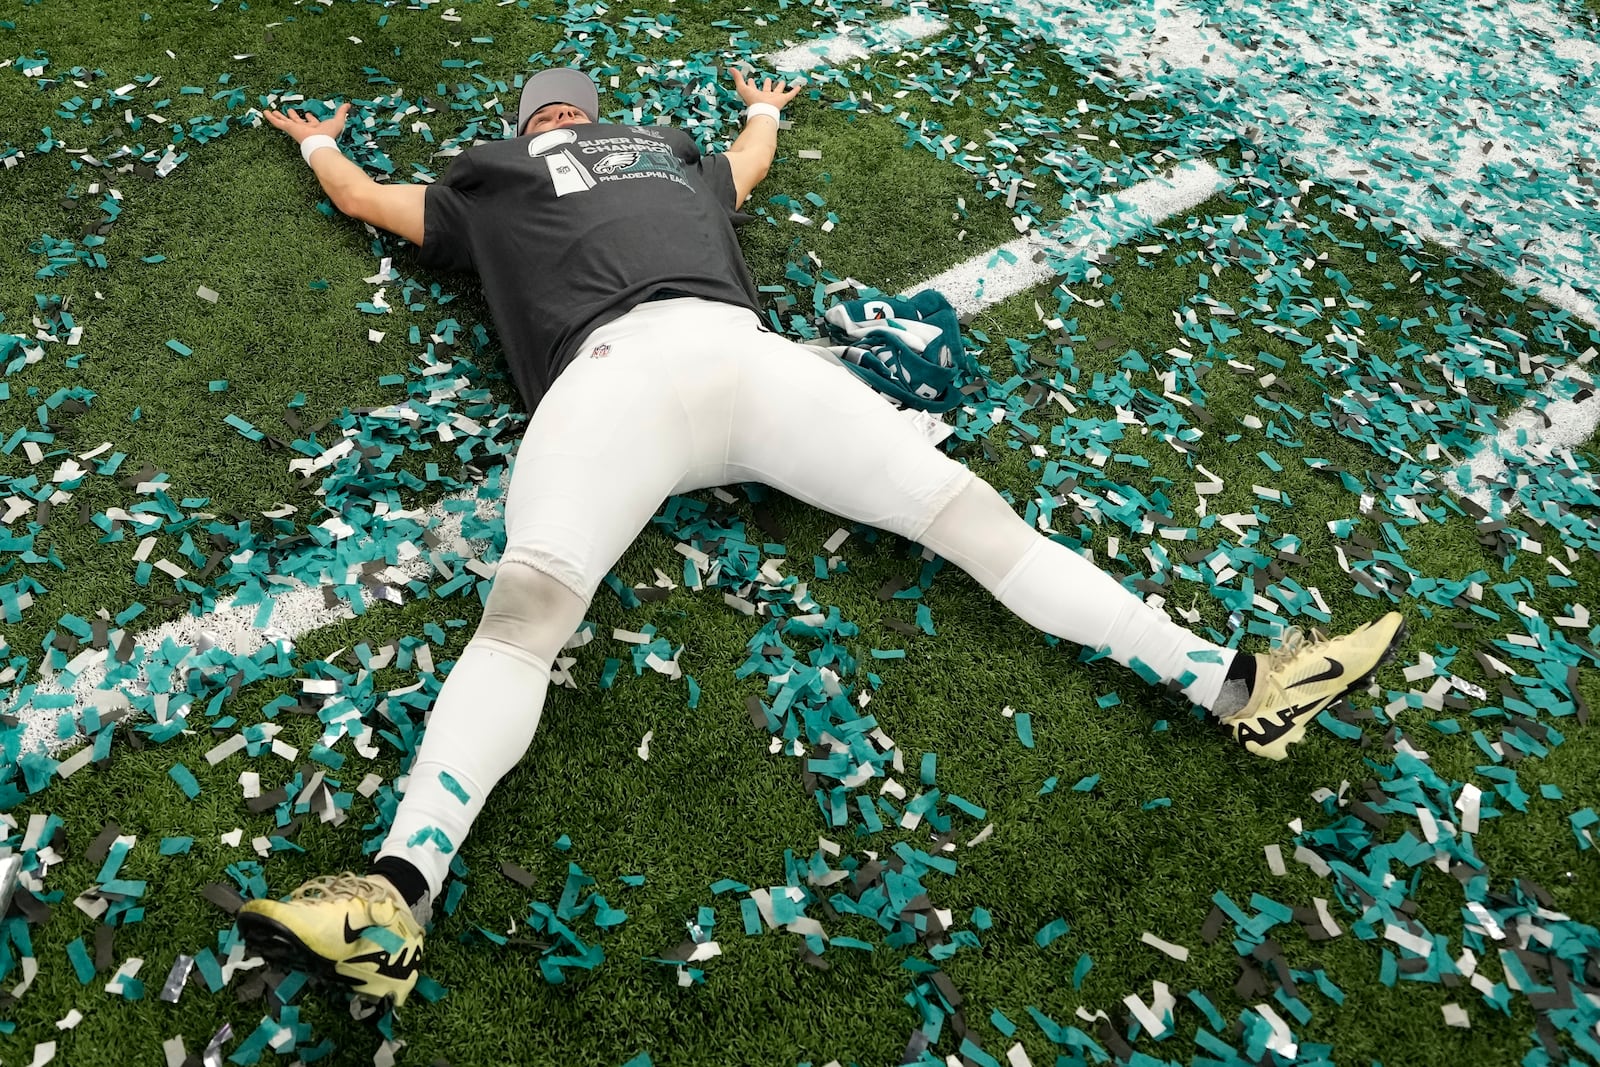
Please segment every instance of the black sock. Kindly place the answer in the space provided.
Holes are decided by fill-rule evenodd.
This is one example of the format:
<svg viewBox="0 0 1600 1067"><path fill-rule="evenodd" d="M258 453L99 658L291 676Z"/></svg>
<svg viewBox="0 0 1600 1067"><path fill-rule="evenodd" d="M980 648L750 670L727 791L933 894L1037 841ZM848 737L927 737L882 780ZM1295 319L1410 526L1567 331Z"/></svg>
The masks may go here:
<svg viewBox="0 0 1600 1067"><path fill-rule="evenodd" d="M413 864L403 858L394 856L382 856L371 865L370 873L381 875L389 881L400 893L408 906L415 906L427 893L428 889L425 877Z"/></svg>
<svg viewBox="0 0 1600 1067"><path fill-rule="evenodd" d="M1225 681L1240 681L1245 684L1247 691L1253 691L1256 678L1256 658L1252 654L1240 652L1234 656L1226 672Z"/></svg>

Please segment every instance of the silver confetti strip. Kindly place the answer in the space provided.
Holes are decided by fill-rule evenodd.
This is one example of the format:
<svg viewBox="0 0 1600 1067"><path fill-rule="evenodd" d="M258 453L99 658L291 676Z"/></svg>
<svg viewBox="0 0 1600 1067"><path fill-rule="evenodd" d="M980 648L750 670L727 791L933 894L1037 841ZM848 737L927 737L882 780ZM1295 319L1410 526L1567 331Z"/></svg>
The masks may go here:
<svg viewBox="0 0 1600 1067"><path fill-rule="evenodd" d="M179 953L163 985L160 995L162 1001L175 1004L179 1001L184 985L194 965L194 959L190 956Z"/></svg>

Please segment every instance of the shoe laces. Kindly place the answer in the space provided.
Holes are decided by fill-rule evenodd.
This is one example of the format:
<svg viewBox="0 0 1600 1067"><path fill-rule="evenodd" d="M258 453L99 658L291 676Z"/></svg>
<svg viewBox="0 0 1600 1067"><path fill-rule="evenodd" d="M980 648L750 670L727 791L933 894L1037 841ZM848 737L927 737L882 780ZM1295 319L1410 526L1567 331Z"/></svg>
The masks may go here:
<svg viewBox="0 0 1600 1067"><path fill-rule="evenodd" d="M1327 638L1321 631L1314 629L1309 634L1297 627L1291 627L1286 632L1280 642L1267 652L1268 669L1272 670L1283 667L1307 651L1327 642Z"/></svg>
<svg viewBox="0 0 1600 1067"><path fill-rule="evenodd" d="M335 901L359 899L369 902L391 900L392 895L388 888L369 878L348 872L337 875L323 876L309 880L293 891L289 898L291 902L306 901Z"/></svg>

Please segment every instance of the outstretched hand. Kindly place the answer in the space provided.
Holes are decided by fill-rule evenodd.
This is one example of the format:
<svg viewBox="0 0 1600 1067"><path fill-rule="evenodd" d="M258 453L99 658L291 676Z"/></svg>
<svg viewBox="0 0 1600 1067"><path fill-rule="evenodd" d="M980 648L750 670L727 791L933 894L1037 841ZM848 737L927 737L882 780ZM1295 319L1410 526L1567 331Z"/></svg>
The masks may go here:
<svg viewBox="0 0 1600 1067"><path fill-rule="evenodd" d="M793 86L786 89L785 84L781 79L761 78L759 84L752 80L747 80L743 68L733 66L732 73L736 91L746 105L763 102L771 104L781 109L796 96L805 83L804 78L797 78Z"/></svg>
<svg viewBox="0 0 1600 1067"><path fill-rule="evenodd" d="M323 134L337 139L344 127L352 104L346 102L340 106L330 118L318 121L309 114L287 109L283 111L271 110L262 113L269 123L286 133L299 144L313 135Z"/></svg>

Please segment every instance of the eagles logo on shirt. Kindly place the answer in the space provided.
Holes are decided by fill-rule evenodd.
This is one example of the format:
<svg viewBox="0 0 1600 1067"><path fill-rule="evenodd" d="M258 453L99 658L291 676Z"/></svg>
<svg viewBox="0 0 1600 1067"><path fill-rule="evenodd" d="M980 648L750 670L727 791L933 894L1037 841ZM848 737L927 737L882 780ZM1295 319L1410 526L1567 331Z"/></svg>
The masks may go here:
<svg viewBox="0 0 1600 1067"><path fill-rule="evenodd" d="M655 174L677 178L682 176L683 167L672 151L648 151L623 149L607 152L592 168L596 175L608 176L615 175Z"/></svg>
<svg viewBox="0 0 1600 1067"><path fill-rule="evenodd" d="M593 172L597 174L608 174L624 171L631 167L638 162L640 153L632 151L616 151L608 154L598 162L593 165Z"/></svg>

